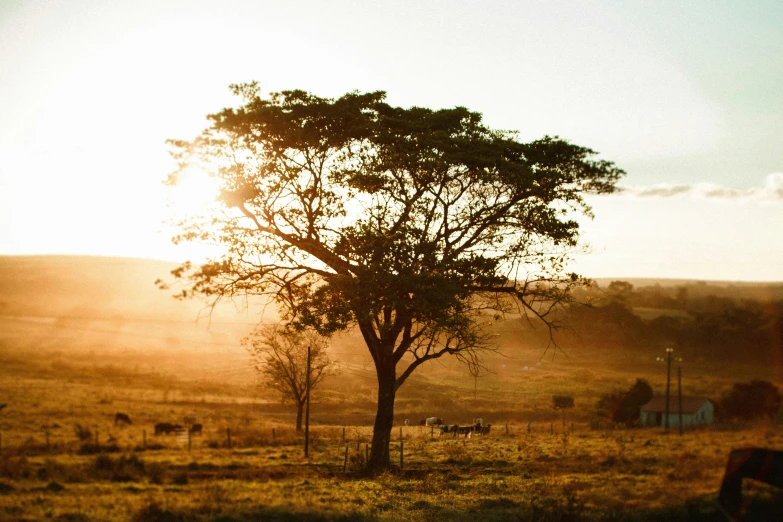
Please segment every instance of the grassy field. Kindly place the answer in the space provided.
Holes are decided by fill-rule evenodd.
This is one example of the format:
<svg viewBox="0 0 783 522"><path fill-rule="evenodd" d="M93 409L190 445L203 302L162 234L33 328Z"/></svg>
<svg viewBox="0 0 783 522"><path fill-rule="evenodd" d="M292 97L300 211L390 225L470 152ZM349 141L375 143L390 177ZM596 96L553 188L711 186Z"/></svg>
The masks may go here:
<svg viewBox="0 0 783 522"><path fill-rule="evenodd" d="M259 321L274 317L228 305L206 322L194 322L199 305L174 301L151 284L171 267L162 263L107 259L0 258L0 404L7 404L0 411L0 520L137 521L362 520L546 520L725 520L713 503L731 449L754 446L783 449L783 428L773 423L717 425L679 435L656 429L594 429L596 400L605 393L628 389L639 377L648 380L657 394L665 389L665 368L649 350L587 350L576 343L555 354L531 343L530 326L517 318L497 323L495 332L500 353L486 356L487 372L475 381L457 361L444 359L422 366L398 391L391 457L395 468L380 476L368 477L363 469L374 413L376 386L371 359L358 336L344 335L333 339L330 352L337 363L333 372L313 394L310 456L303 457L303 437L293 430L295 410L276 393L259 387L239 340ZM731 361L702 358L683 352L683 393L718 399L733 383L757 378L783 385L783 363L773 359L764 365L736 353ZM748 480L745 520L783 520L783 502L777 491ZM440 438L425 427L402 425L435 414L450 424L468 425L477 416L492 424L490 435L468 439ZM154 436L156 422L184 423L185 416L196 416L205 429L201 437ZM567 411L565 426L551 402L555 394L574 396L575 407ZM114 426L118 411L131 416L132 426ZM400 434L403 442L403 467L399 466ZM638 313L660 314L660 310L642 310Z"/></svg>
<svg viewBox="0 0 783 522"><path fill-rule="evenodd" d="M303 458L303 438L292 429L294 409L269 392L257 389L240 351L141 350L137 332L129 326L109 334L92 324L74 329L38 321L5 318L0 339L0 402L9 404L0 414L0 520L673 520L722 520L713 503L731 448L755 446L783 449L783 430L771 424L716 426L679 435L656 429L588 429L593 406L600 393L625 387L637 377L661 376L661 365L614 356L601 361L572 356L531 363L524 352L502 363L515 369L482 377L473 396L473 382L455 367L443 366L415 377L401 389L397 410L399 424L436 412L451 422L466 424L476 415L493 424L490 435L466 439L440 438L427 428L412 426L395 427L392 448L393 471L377 477L367 477L362 469L373 415L373 383L364 363L345 347L342 369L315 394L310 458ZM686 392L714 396L738 377L717 365L707 373L686 378ZM778 504L775 492L757 484L747 484L749 515L769 519ZM153 434L155 422L180 422L193 414L204 424L204 435L188 438ZM569 393L576 398L577 407L567 413L566 427L550 402L553 393ZM133 425L113 426L115 412L128 413ZM400 433L403 441L403 468L399 468Z"/></svg>

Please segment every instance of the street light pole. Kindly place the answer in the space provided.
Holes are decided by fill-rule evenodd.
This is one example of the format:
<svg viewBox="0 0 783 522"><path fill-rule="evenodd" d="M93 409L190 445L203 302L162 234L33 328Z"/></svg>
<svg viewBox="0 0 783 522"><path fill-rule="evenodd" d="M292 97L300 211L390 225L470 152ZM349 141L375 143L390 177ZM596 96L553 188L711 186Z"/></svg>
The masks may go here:
<svg viewBox="0 0 783 522"><path fill-rule="evenodd" d="M679 407L679 434L682 435L683 433L683 417L682 408L683 410L682 401L682 397L681 374L681 365L678 365L678 385Z"/></svg>
<svg viewBox="0 0 783 522"><path fill-rule="evenodd" d="M670 412L670 377L673 348L667 348L667 371L666 394L665 421L665 430L668 431L670 427L670 418L669 420Z"/></svg>
<svg viewBox="0 0 783 522"><path fill-rule="evenodd" d="M671 346L666 349L666 358L664 359L659 357L655 359L659 361L665 361L667 364L666 396L665 405L665 429L668 433L670 426L670 422L669 418L670 414L670 383L671 365L673 358L673 352L674 350ZM682 415L681 410L682 406L681 396L680 399L680 425L682 421ZM682 358L676 358L678 362L682 361Z"/></svg>

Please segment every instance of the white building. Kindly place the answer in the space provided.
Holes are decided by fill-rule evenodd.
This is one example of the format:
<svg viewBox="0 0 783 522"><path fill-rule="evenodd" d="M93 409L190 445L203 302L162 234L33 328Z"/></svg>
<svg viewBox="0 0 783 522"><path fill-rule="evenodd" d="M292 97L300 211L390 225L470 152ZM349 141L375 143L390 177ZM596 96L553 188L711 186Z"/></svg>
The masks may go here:
<svg viewBox="0 0 783 522"><path fill-rule="evenodd" d="M684 427L713 424L714 416L714 405L709 399L702 397L682 396L682 421ZM665 426L666 396L655 396L641 408L640 417L640 425L645 426ZM669 407L669 427L679 427L680 417L678 395L671 395Z"/></svg>

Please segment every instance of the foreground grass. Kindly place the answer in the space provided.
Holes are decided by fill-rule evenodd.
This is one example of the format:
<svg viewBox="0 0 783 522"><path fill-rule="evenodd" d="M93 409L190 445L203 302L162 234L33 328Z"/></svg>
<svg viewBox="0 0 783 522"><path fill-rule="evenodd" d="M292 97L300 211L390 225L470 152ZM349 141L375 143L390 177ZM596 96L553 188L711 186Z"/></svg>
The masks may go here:
<svg viewBox="0 0 783 522"><path fill-rule="evenodd" d="M373 413L374 381L352 374L325 384L314 410L310 459L303 458L303 438L292 429L291 405L280 405L279 396L265 395L236 379L173 377L156 367L136 366L140 355L126 354L119 340L79 331L78 337L60 331L36 330L29 326L0 330L0 402L9 404L0 414L0 520L140 521L361 520L471 520L724 520L711 501L718 491L730 449L753 446L783 449L782 429L770 424L718 427L685 433L682 437L655 429L589 431L591 411L600 393L629 387L637 377L661 371L660 365L639 366L638 361L595 361L591 368L570 360L545 363L515 361L536 370L507 372L482 381L477 399L460 387L464 377L444 371L434 381L420 376L408 383L397 404L398 424L437 413L451 423L466 424L479 415L494 424L489 436L465 439L431 437L431 430L417 426L403 427L404 467L399 469L399 427L394 429L391 457L396 469L372 478L362 473ZM684 381L686 392L714 397L738 376L736 366L708 368ZM776 491L748 482L747 520L783 519ZM181 422L193 414L204 427L204 436L188 438L153 435L155 422ZM550 401L553 394L574 395L578 407L568 412L567 435ZM127 413L134 421L131 426L114 426L115 412ZM195 356L175 361L180 366L209 363ZM532 434L524 427L532 421Z"/></svg>
<svg viewBox="0 0 783 522"><path fill-rule="evenodd" d="M719 488L729 449L742 446L783 447L781 432L762 428L733 431L704 430L679 436L655 430L611 432L577 432L569 435L517 434L513 425L510 433L470 439L431 439L429 430L412 426L403 431L406 453L405 467L373 478L362 475L364 447L348 440L348 460L343 474L345 450L340 438L317 437L310 460L303 459L301 446L284 444L238 449L165 449L154 451L89 455L24 455L4 449L0 463L0 519L58 520L475 520L478 515L481 520L721 520L711 501ZM749 486L749 508L770 516L778 504L765 487Z"/></svg>

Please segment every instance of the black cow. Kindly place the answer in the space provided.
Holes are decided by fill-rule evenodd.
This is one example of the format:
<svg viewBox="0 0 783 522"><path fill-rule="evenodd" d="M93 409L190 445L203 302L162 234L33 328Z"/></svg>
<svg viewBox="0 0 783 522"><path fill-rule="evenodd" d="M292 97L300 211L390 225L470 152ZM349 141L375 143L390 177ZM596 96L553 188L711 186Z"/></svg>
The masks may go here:
<svg viewBox="0 0 783 522"><path fill-rule="evenodd" d="M438 434L441 436L445 434L456 432L457 425L448 426L450 425L440 425L439 428L440 433Z"/></svg>
<svg viewBox="0 0 783 522"><path fill-rule="evenodd" d="M165 434L172 434L184 430L183 425L175 424L165 422L163 423L157 423L155 426L155 430L154 435Z"/></svg>
<svg viewBox="0 0 783 522"><path fill-rule="evenodd" d="M119 412L114 415L116 416L115 417L114 424L117 425L121 423L128 424L128 425L132 424L132 422L130 418L127 414Z"/></svg>
<svg viewBox="0 0 783 522"><path fill-rule="evenodd" d="M194 423L189 430L191 435L196 435L194 434L202 435L202 428L203 428L202 424L198 423Z"/></svg>
<svg viewBox="0 0 783 522"><path fill-rule="evenodd" d="M475 426L471 425L467 426L456 426L455 436L460 435L465 435L465 438L475 430Z"/></svg>

